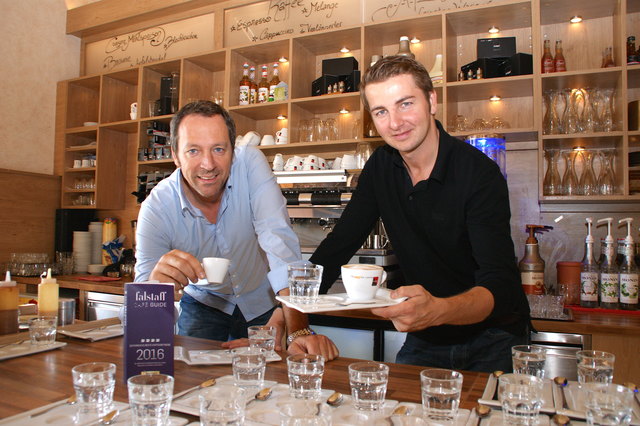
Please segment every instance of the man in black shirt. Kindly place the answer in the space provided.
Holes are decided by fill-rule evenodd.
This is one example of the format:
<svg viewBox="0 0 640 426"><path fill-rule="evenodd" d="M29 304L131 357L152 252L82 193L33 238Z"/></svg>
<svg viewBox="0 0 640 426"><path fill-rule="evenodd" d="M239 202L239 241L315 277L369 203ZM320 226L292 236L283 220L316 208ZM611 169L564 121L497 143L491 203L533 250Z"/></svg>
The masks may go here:
<svg viewBox="0 0 640 426"><path fill-rule="evenodd" d="M339 275L341 265L346 263L362 244L378 217L382 219L407 284L393 291L392 297L408 297L408 300L394 306L371 310L374 314L390 319L398 331L410 332L397 357L396 362L439 367L483 371L511 371L511 346L528 342L529 307L522 289L510 232L510 212L507 184L497 165L477 149L447 134L436 119L437 97L426 69L416 61L405 57L393 56L379 61L365 73L360 87L362 100L386 145L376 150L365 165L351 200L334 229L320 245L310 260L325 267L322 289L325 293Z"/></svg>

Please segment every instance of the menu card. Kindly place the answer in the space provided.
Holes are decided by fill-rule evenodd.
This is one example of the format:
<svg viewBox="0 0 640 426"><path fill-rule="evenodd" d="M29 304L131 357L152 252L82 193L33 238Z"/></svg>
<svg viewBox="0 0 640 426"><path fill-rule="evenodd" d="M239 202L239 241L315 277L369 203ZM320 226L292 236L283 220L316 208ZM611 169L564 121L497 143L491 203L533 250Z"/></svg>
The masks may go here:
<svg viewBox="0 0 640 426"><path fill-rule="evenodd" d="M174 284L127 283L125 287L125 301L124 328L125 342L123 347L125 367L125 380L134 375L160 373L174 376Z"/></svg>

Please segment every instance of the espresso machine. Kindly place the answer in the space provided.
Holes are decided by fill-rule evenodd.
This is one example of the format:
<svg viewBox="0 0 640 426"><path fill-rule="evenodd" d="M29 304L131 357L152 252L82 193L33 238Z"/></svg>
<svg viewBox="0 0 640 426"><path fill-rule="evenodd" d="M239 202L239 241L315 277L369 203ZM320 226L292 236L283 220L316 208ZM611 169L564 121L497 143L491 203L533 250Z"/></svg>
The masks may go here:
<svg viewBox="0 0 640 426"><path fill-rule="evenodd" d="M318 171L274 172L287 202L287 208L293 228L300 241L303 258L308 260L320 243L332 229L350 200L359 175L348 174L345 170L321 170ZM395 288L403 284L404 282L397 260L387 236L382 222L379 218L376 224L362 246L354 255L348 263L372 264L382 266L387 273L386 287ZM329 293L341 293L345 291L340 278L330 289Z"/></svg>

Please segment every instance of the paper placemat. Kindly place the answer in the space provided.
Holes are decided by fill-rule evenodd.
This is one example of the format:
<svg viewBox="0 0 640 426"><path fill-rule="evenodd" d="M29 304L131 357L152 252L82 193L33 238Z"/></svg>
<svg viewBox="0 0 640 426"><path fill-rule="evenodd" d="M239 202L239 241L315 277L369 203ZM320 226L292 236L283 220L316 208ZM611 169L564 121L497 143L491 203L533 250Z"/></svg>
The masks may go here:
<svg viewBox="0 0 640 426"><path fill-rule="evenodd" d="M187 350L181 346L174 346L174 360L182 361L189 365L213 365L232 364L232 354L230 349L224 350ZM267 355L266 362L279 361L283 359L275 352Z"/></svg>
<svg viewBox="0 0 640 426"><path fill-rule="evenodd" d="M13 358L29 355L52 350L66 346L66 342L55 342L50 345L32 345L27 335L27 340L17 342L12 344L7 344L6 346L0 347L0 361Z"/></svg>
<svg viewBox="0 0 640 426"><path fill-rule="evenodd" d="M498 381L494 375L490 374L481 399L478 400L479 403L496 408L501 408L501 403L497 397L496 388L498 384ZM554 402L554 383L549 379L544 379L543 394L543 403L540 411L543 413L552 415L556 413L556 408Z"/></svg>
<svg viewBox="0 0 640 426"><path fill-rule="evenodd" d="M99 420L97 416L89 417L83 422L74 423L74 418L77 412L78 404L71 405L66 403L66 399L46 405L2 420L0 420L0 425L23 425L27 424L52 425L62 425L66 426L71 425L95 425L100 424ZM129 405L126 403L114 401L114 409L123 410L128 409ZM121 422L119 414L117 421L111 424L129 424Z"/></svg>
<svg viewBox="0 0 640 426"><path fill-rule="evenodd" d="M391 299L390 295L391 291L387 289L379 288L376 294L376 298L370 300L354 302L349 299L346 293L339 293L327 295L319 295L317 302L313 304L303 304L291 302L291 296L276 296L276 298L287 306L304 313L311 313L361 309L367 309L391 306L402 302L408 298Z"/></svg>
<svg viewBox="0 0 640 426"><path fill-rule="evenodd" d="M114 324L105 326L87 329L87 330L74 331L68 330L59 330L58 333L66 336L84 340L95 341L103 340L124 335L124 329L122 324Z"/></svg>

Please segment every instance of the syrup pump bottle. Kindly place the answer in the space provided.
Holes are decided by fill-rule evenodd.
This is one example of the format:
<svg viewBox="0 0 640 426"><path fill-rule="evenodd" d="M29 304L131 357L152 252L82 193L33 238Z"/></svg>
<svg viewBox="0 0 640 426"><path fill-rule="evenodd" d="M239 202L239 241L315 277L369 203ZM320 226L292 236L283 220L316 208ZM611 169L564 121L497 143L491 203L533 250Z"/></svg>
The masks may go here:
<svg viewBox="0 0 640 426"><path fill-rule="evenodd" d="M51 277L51 268L49 268L46 277L42 276L41 282L38 286L38 315L43 316L58 316L59 300L59 286L56 279Z"/></svg>
<svg viewBox="0 0 640 426"><path fill-rule="evenodd" d="M19 329L18 322L18 312L19 296L18 287L16 281L11 280L11 276L9 271L7 271L5 281L0 281L0 335L18 333Z"/></svg>
<svg viewBox="0 0 640 426"><path fill-rule="evenodd" d="M591 232L593 221L589 216L586 220L588 231L585 241L585 250L581 265L580 281L581 285L580 292L580 304L584 307L594 308L598 306L598 289L599 267L594 255L594 248L595 240Z"/></svg>
<svg viewBox="0 0 640 426"><path fill-rule="evenodd" d="M554 229L550 226L526 224L526 231L529 235L526 241L524 257L520 260L518 265L521 275L522 284L525 294L543 295L545 293L544 280L545 262L541 257L539 253L539 248L538 241L535 236L535 233L539 233Z"/></svg>
<svg viewBox="0 0 640 426"><path fill-rule="evenodd" d="M627 227L627 235L624 240L624 256L619 271L619 280L620 286L619 293L620 301L619 308L627 310L638 310L638 291L639 271L634 259L635 249L635 244L631 234L631 230L632 218L619 219L619 223L626 223Z"/></svg>
<svg viewBox="0 0 640 426"><path fill-rule="evenodd" d="M616 264L616 259L615 242L611 234L611 226L613 218L609 217L598 220L597 223L607 223L607 235L605 239L604 252L604 256L600 266L600 276L599 289L600 307L607 309L617 309L619 298L619 281L618 268Z"/></svg>

